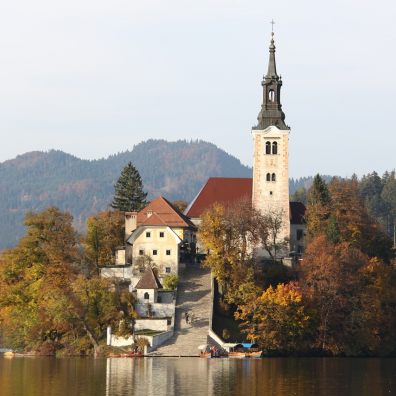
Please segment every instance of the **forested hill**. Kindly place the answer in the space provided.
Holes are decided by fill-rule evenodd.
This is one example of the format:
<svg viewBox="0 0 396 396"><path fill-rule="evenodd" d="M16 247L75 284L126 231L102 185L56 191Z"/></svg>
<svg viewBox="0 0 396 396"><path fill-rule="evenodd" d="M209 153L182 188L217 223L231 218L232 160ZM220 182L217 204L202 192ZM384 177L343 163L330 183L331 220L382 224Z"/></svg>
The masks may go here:
<svg viewBox="0 0 396 396"><path fill-rule="evenodd" d="M24 214L30 210L36 211L54 205L73 214L77 227L82 228L87 217L96 212L107 208L112 199L115 182L119 176L122 168L130 161L138 168L150 198L161 194L172 200L180 199L190 201L210 176L251 177L251 168L245 166L237 159L210 143L199 141L189 142L185 141L169 142L162 140L149 140L135 146L132 151L128 151L98 160L82 160L61 151L39 152L32 152L24 154L0 164L0 250L14 245L24 233L23 220Z"/></svg>

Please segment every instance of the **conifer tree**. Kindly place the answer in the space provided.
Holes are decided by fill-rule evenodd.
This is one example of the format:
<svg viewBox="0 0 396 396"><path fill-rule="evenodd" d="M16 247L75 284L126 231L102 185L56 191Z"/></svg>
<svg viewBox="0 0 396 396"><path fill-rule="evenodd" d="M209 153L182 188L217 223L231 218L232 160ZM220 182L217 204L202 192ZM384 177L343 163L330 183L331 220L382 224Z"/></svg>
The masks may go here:
<svg viewBox="0 0 396 396"><path fill-rule="evenodd" d="M120 176L115 185L115 193L111 207L124 212L131 211L140 211L146 204L147 193L143 192L143 184L138 170L129 162L123 169Z"/></svg>

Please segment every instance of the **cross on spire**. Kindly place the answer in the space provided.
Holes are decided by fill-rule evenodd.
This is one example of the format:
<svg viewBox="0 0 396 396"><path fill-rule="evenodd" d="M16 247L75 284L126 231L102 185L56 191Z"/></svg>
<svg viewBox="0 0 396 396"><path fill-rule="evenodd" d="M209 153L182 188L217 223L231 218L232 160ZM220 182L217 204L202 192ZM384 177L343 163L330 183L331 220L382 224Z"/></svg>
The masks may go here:
<svg viewBox="0 0 396 396"><path fill-rule="evenodd" d="M273 19L272 19L270 23L272 26L272 35L274 35L274 25L275 23Z"/></svg>

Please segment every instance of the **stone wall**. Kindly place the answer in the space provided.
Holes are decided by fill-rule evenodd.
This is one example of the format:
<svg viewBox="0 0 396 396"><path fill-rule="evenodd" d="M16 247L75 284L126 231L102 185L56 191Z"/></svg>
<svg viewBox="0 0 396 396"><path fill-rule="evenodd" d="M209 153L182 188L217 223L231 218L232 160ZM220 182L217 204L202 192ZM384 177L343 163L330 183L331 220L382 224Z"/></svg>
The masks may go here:
<svg viewBox="0 0 396 396"><path fill-rule="evenodd" d="M169 304L155 303L151 305L151 312L153 313L153 317L156 318L174 317L175 313L175 304L173 303ZM147 317L148 309L148 308L147 304L136 304L135 308L138 313L141 317Z"/></svg>
<svg viewBox="0 0 396 396"><path fill-rule="evenodd" d="M157 319L153 318L155 319L136 319L135 324L135 331L148 329L158 331L166 331L170 330L171 326L171 324L168 325L167 319Z"/></svg>
<svg viewBox="0 0 396 396"><path fill-rule="evenodd" d="M130 266L126 267L122 266L122 267L113 266L105 267L100 269L100 273L101 277L108 278L115 278L113 277L120 278L131 279L132 275L132 267Z"/></svg>

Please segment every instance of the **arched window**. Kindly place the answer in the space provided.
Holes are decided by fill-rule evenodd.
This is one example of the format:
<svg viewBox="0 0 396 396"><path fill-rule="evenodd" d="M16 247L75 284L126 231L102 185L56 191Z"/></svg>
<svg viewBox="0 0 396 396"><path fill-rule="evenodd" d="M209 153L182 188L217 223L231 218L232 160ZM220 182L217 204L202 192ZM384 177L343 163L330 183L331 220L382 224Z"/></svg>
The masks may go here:
<svg viewBox="0 0 396 396"><path fill-rule="evenodd" d="M269 90L268 98L270 102L274 102L275 96L274 90L270 89L272 90Z"/></svg>
<svg viewBox="0 0 396 396"><path fill-rule="evenodd" d="M277 154L278 148L277 142L273 142L272 145L272 154Z"/></svg>
<svg viewBox="0 0 396 396"><path fill-rule="evenodd" d="M144 299L147 300L149 299L149 294L147 291L144 295Z"/></svg>
<svg viewBox="0 0 396 396"><path fill-rule="evenodd" d="M272 181L276 181L276 174L274 173L272 173Z"/></svg>
<svg viewBox="0 0 396 396"><path fill-rule="evenodd" d="M266 181L270 181L271 180L271 176L270 173L267 173L266 177Z"/></svg>
<svg viewBox="0 0 396 396"><path fill-rule="evenodd" d="M266 143L266 154L271 154L271 144L268 140Z"/></svg>

